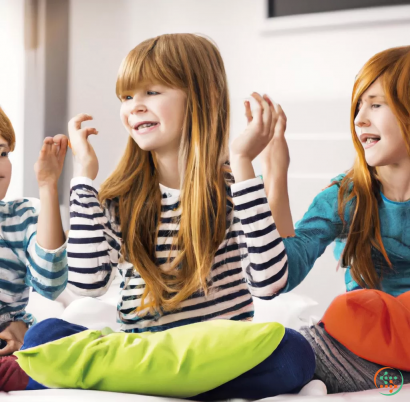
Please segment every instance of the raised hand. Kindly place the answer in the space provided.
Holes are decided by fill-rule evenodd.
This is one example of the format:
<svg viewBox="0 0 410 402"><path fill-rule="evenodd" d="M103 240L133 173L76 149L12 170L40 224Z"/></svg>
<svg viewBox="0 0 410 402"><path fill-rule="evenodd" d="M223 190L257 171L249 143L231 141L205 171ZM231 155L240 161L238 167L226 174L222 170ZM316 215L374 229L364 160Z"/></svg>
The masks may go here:
<svg viewBox="0 0 410 402"><path fill-rule="evenodd" d="M278 103L275 107L268 96L264 95L264 99L269 103L270 107L275 109L278 115L278 119L274 129L274 134L271 140L260 155L263 167L263 169L267 168L275 178L286 178L290 163L290 156L285 134L287 122L287 118L282 108Z"/></svg>
<svg viewBox="0 0 410 402"><path fill-rule="evenodd" d="M250 104L247 100L245 103L245 111L248 121L248 125L244 132L233 141L230 148L230 154L232 159L239 158L247 159L251 161L256 158L270 142L274 135L275 127L279 117L274 107L269 104L267 100L260 96L258 93L254 92L252 96L256 101L255 109L251 112Z"/></svg>
<svg viewBox="0 0 410 402"><path fill-rule="evenodd" d="M70 144L74 157L74 161L77 166L75 166L75 175L80 176L84 176L94 180L98 174L99 166L97 157L93 148L88 140L88 136L98 134L98 131L94 128L87 127L85 128L81 128L82 122L94 119L89 114L79 114L70 120L68 124L68 128L70 140Z"/></svg>
<svg viewBox="0 0 410 402"><path fill-rule="evenodd" d="M39 187L48 186L56 186L62 171L66 154L68 141L67 136L60 134L53 137L47 137L45 138L37 161L34 166L35 171Z"/></svg>

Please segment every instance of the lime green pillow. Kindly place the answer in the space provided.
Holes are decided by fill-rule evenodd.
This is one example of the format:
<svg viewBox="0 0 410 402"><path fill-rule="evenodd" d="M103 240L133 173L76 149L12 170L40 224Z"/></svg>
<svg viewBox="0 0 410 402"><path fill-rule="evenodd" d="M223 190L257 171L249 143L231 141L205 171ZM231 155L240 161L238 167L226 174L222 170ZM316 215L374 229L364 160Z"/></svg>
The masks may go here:
<svg viewBox="0 0 410 402"><path fill-rule="evenodd" d="M190 397L217 387L254 367L264 360L277 348L285 333L284 327L277 323L255 323L224 320L215 320L174 328L163 332L134 334L122 333L112 333L102 338L102 331L89 330L16 353L17 361L23 370L36 381L50 388L74 388L180 397Z"/></svg>

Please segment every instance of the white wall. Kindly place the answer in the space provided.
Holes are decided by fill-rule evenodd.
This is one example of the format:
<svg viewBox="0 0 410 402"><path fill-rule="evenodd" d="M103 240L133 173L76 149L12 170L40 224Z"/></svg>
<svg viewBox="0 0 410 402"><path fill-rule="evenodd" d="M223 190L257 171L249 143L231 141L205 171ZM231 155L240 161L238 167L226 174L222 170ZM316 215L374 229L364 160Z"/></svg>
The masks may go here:
<svg viewBox="0 0 410 402"><path fill-rule="evenodd" d="M410 25L408 17L399 23L359 24L338 27L270 32L264 28L265 0L149 0L71 0L70 29L70 79L69 116L82 112L93 114L100 134L91 140L100 159L100 172L96 181L97 187L113 169L121 156L126 142L126 134L119 121L119 103L115 97L115 79L120 62L129 50L145 39L164 33L187 32L207 34L218 44L225 62L230 88L232 107L232 136L244 130L243 101L253 91L268 92L276 102L281 103L288 117L288 135L291 158L291 165L289 179L291 206L295 221L301 218L315 195L326 186L333 176L349 168L353 162L354 154L349 132L349 104L354 78L362 65L375 53L390 47L408 44ZM309 275L296 291L313 297L325 305L337 294L343 291L343 271L335 272L336 263L329 248ZM257 160L254 168L260 173L260 167ZM361 10L359 14L365 15L368 10Z"/></svg>
<svg viewBox="0 0 410 402"><path fill-rule="evenodd" d="M13 168L12 178L6 199L11 199L23 196L24 146L24 137L23 133L24 121L24 0L0 0L0 105L11 120L16 134L16 149L10 156Z"/></svg>

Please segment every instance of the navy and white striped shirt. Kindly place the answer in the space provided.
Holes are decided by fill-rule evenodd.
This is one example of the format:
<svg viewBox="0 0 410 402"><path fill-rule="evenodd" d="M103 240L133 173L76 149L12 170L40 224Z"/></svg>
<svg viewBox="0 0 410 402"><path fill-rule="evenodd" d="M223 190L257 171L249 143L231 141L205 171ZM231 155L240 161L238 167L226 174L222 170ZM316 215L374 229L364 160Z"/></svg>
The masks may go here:
<svg viewBox="0 0 410 402"><path fill-rule="evenodd" d="M36 241L36 233L39 205L39 200L20 199L14 201L6 202L0 201L0 324L11 321L23 321L30 325L34 323L34 317L25 311L29 298L29 288L33 287L39 294L53 300L63 291L67 283L68 274L66 252L66 244L55 250L47 250L38 245Z"/></svg>
<svg viewBox="0 0 410 402"><path fill-rule="evenodd" d="M122 243L120 224L115 213L118 202L114 200L108 201L106 208L102 208L97 198L98 194L89 178L77 177L71 181L70 218L70 230L67 250L69 270L68 287L78 294L97 297L105 293L110 285L118 268L123 277L118 304L118 317L122 330L129 332L162 331L174 327L214 319L252 320L254 312L252 296L268 299L273 298L287 283L287 258L284 246L272 217L262 180L257 178L231 185L234 206L228 201L228 215L230 223L224 240L217 250L209 279L210 285L208 295L204 295L203 291L198 291L181 304L179 310L158 314L150 314L147 309L137 312L145 286L144 281L129 262L120 262L120 252ZM170 247L164 246L172 244L173 240L169 233L177 233L179 229L178 217L182 214L179 204L179 190L169 189L161 185L162 199L161 221L157 241L156 252L157 266L165 271L169 269L168 257ZM178 251L174 250L171 253L171 259Z"/></svg>

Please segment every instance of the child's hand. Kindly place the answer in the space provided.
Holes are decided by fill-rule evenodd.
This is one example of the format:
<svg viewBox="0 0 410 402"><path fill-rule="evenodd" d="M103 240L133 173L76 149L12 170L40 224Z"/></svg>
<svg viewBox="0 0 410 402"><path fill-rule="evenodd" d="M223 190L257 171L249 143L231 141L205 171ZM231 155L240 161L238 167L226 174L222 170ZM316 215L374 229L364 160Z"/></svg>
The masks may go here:
<svg viewBox="0 0 410 402"><path fill-rule="evenodd" d="M10 355L16 351L20 350L24 342L24 336L28 329L26 324L21 321L12 321L0 334L0 338L7 342L7 346L0 350L0 356Z"/></svg>
<svg viewBox="0 0 410 402"><path fill-rule="evenodd" d="M45 138L37 161L34 166L35 171L39 187L50 186L57 186L57 183L62 171L63 166L67 149L68 140L66 136L60 134L53 137L47 137Z"/></svg>
<svg viewBox="0 0 410 402"><path fill-rule="evenodd" d="M287 118L280 105L276 105L276 110L278 114L278 120L275 126L273 138L271 140L260 155L262 163L276 178L286 178L290 162L289 149L285 137ZM265 100L273 107L273 104L269 97L265 96Z"/></svg>
<svg viewBox="0 0 410 402"><path fill-rule="evenodd" d="M230 149L230 154L231 160L240 159L251 161L256 158L270 142L274 135L275 127L279 117L272 103L269 103L257 93L253 93L252 96L256 101L256 107L252 114L249 101L245 101L245 110L248 121L248 125L245 131L232 142Z"/></svg>
<svg viewBox="0 0 410 402"><path fill-rule="evenodd" d="M70 140L70 144L74 157L74 161L78 166L75 167L76 175L87 177L94 180L98 174L99 166L97 157L93 148L87 139L89 135L98 134L98 131L94 128L86 127L88 128L81 128L81 123L88 120L92 120L92 116L85 114L80 114L69 120L68 128Z"/></svg>

